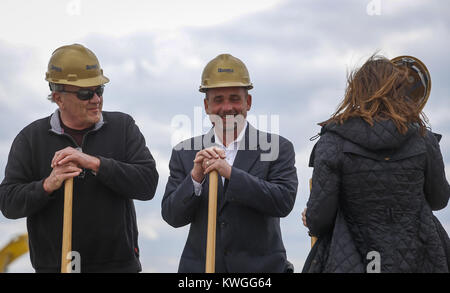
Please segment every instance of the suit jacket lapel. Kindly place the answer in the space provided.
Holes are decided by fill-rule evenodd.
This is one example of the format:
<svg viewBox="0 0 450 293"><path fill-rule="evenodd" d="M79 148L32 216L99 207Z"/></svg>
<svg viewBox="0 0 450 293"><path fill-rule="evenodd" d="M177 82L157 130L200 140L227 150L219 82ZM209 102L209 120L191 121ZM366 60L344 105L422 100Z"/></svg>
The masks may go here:
<svg viewBox="0 0 450 293"><path fill-rule="evenodd" d="M259 131L249 124L246 130L245 137L241 140L239 148L233 166L242 170L248 172L260 155L261 153L259 146L258 137Z"/></svg>

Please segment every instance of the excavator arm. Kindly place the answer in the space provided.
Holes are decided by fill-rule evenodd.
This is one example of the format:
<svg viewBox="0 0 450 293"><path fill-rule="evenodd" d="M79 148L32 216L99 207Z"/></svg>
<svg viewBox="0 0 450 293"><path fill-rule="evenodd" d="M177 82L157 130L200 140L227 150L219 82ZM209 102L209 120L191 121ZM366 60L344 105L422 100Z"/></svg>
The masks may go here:
<svg viewBox="0 0 450 293"><path fill-rule="evenodd" d="M0 273L3 273L7 271L7 267L14 261L22 255L29 251L28 240L28 234L23 234L18 236L13 239L4 247L0 251Z"/></svg>

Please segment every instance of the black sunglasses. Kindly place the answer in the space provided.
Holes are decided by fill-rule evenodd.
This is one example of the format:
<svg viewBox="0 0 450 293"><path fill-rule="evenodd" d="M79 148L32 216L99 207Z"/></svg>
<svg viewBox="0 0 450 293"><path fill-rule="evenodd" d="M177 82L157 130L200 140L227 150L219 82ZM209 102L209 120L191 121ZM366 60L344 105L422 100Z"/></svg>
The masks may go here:
<svg viewBox="0 0 450 293"><path fill-rule="evenodd" d="M83 101L89 100L93 98L94 94L97 94L99 97L103 95L104 89L104 85L101 85L94 90L88 89L81 89L78 91L68 91L64 90L60 92L72 93L76 94L77 98Z"/></svg>

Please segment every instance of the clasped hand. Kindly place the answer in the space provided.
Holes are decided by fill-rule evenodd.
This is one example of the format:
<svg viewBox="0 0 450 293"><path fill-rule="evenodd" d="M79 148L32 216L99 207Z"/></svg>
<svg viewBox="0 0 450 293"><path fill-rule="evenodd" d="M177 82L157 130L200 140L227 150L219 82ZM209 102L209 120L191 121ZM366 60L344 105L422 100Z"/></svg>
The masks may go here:
<svg viewBox="0 0 450 293"><path fill-rule="evenodd" d="M223 177L230 180L231 174L231 167L225 159L225 151L219 148L215 147L211 147L202 150L197 153L194 160L194 166L191 172L192 178L199 183L203 181L204 177L213 170L215 170Z"/></svg>
<svg viewBox="0 0 450 293"><path fill-rule="evenodd" d="M53 169L50 175L44 181L43 186L45 191L50 194L61 187L62 183L66 180L77 176L81 173L83 168L90 169L97 173L100 165L100 160L97 158L84 153L74 148L70 147L65 148L56 152L51 162L51 166Z"/></svg>

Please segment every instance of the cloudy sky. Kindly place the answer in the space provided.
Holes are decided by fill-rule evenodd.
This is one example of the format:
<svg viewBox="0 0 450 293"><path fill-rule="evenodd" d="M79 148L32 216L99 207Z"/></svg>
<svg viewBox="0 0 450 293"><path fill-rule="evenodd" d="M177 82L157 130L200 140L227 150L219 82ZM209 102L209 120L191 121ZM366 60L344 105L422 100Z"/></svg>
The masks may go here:
<svg viewBox="0 0 450 293"><path fill-rule="evenodd" d="M450 2L434 0L311 0L307 1L281 0L230 0L226 1L204 0L128 1L80 0L2 0L0 6L0 168L2 181L11 143L20 130L34 120L50 115L56 107L45 99L49 92L44 77L49 58L54 49L65 44L80 43L95 51L106 74L111 80L104 92L104 110L127 112L134 117L155 157L160 177L157 193L152 201L136 203L140 236L141 260L144 272L176 272L180 255L184 246L188 227L174 229L160 218L160 204L169 173L168 166L173 141L207 130L209 123L194 123L194 116L201 111L203 95L198 92L201 73L207 62L221 53L230 53L246 62L254 87L251 114L256 127L279 133L292 141L296 151L296 164L300 183L295 207L289 216L281 220L283 237L289 259L300 272L309 250L307 231L301 224L301 213L308 198L308 183L311 173L307 163L313 144L309 139L320 130L316 123L328 118L344 94L347 73L360 65L376 51L390 58L400 55L418 56L427 66L432 75L432 93L425 109L433 130L444 135L440 145L446 165L450 167L450 98L450 58L448 52L450 44ZM16 235L26 232L25 220L9 220L0 215L0 248ZM22 257L10 267L10 272L33 272L28 255ZM181 132L173 122L178 117L190 117L192 124ZM450 216L447 208L436 213L450 233ZM277 117L279 123L270 124L270 117Z"/></svg>

